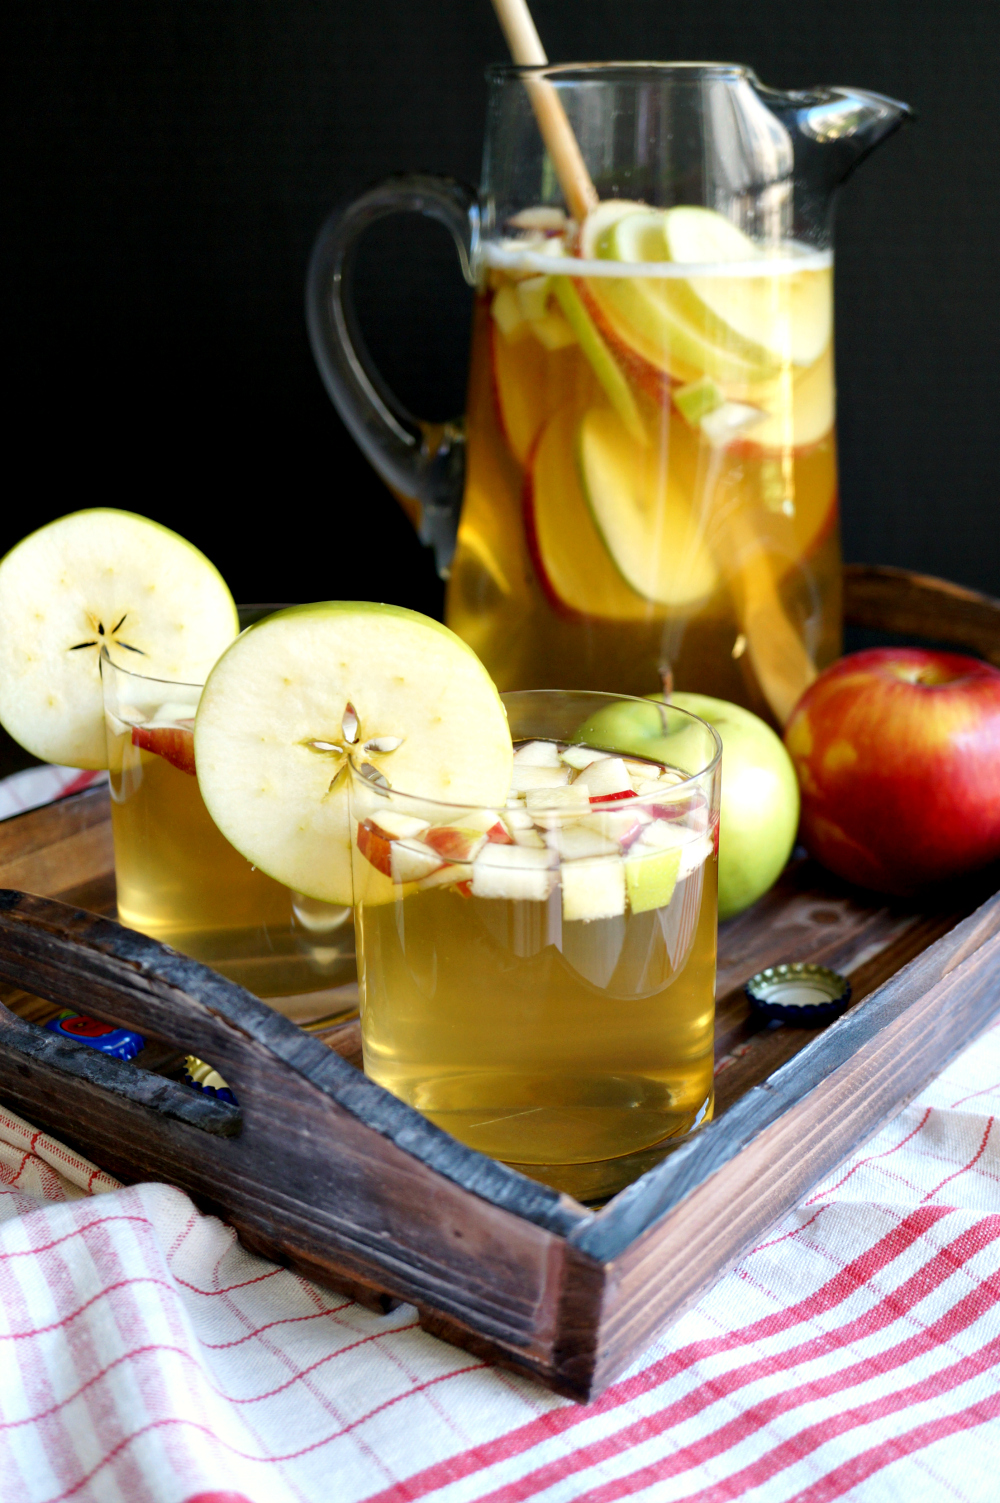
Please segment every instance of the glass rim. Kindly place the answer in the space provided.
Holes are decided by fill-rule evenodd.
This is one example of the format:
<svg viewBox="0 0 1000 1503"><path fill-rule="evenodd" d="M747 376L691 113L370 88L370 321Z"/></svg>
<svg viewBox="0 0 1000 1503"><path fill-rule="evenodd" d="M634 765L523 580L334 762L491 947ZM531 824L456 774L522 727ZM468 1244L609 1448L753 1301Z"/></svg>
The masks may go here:
<svg viewBox="0 0 1000 1503"><path fill-rule="evenodd" d="M609 691L536 689L508 691L500 696L503 702L512 697L564 697L579 695L617 703L624 702L642 705L659 704L663 710L669 710L704 728L709 733L715 748L713 755L698 772L689 774L659 791L602 802L599 813L609 813L625 810L639 802L667 797L678 801L685 796L685 790L716 774L720 766L723 749L722 739L715 727L698 715L668 701L663 702ZM366 791L389 799L397 797L442 810L481 811L495 811L501 815L506 804L469 803L459 799L450 800L430 797L393 786L381 787L348 757L347 761L348 775L352 783L356 778ZM619 757L653 761L638 753L610 752ZM542 814L557 812L557 806L540 806L538 812ZM537 737L528 739L562 739L554 737ZM601 751L608 748L592 748Z"/></svg>
<svg viewBox="0 0 1000 1503"><path fill-rule="evenodd" d="M184 680L173 680L161 678L153 675L136 672L129 668L123 667L113 661L106 645L102 644L100 655L100 668L103 682L105 664L118 673L151 685L162 685L177 689L203 690L207 681L200 683Z"/></svg>
<svg viewBox="0 0 1000 1503"><path fill-rule="evenodd" d="M489 64L484 72L488 83L504 83L515 79L548 78L556 81L585 83L605 79L616 73L637 77L644 74L662 78L672 74L694 78L709 76L757 81L755 71L747 65L727 62L697 61L619 60L621 61L550 63L530 65L520 65L509 62Z"/></svg>
<svg viewBox="0 0 1000 1503"><path fill-rule="evenodd" d="M203 690L207 681L207 676L202 682L165 679L155 675L142 673L120 665L112 660L106 643L102 643L100 654L100 664L103 681L103 668L105 662L118 673L140 680L145 683L197 690ZM236 606L237 612L265 612L272 614L291 608L287 603L250 603ZM249 622L246 627L241 627L239 635L257 622Z"/></svg>

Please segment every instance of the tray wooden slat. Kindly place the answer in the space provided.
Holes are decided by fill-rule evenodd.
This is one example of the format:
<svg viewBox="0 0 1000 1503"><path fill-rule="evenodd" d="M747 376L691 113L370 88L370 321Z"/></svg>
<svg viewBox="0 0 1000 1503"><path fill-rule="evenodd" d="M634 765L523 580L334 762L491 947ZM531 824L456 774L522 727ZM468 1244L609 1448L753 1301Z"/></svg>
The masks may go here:
<svg viewBox="0 0 1000 1503"><path fill-rule="evenodd" d="M126 1181L153 1176L175 1183L229 1220L247 1245L379 1308L412 1300L426 1329L578 1398L592 1398L782 1215L905 1103L1000 1010L1000 898L996 871L916 903L889 901L849 888L805 860L794 861L771 894L720 931L716 1120L597 1213L462 1146L362 1075L356 1022L313 1038L218 974L94 914L113 911L114 893L107 792L95 790L0 825L0 887L20 889L0 896L0 1095L18 1111L69 1141ZM927 577L855 565L845 571L845 615L855 624L953 643L1000 663L1000 603ZM852 976L852 1010L826 1031L810 1031L753 1022L742 983L767 963L820 959ZM143 1032L149 1041L137 1068L112 1062L37 1028L58 1003ZM241 1107L223 1109L170 1078L181 1052L209 1058L233 1085Z"/></svg>

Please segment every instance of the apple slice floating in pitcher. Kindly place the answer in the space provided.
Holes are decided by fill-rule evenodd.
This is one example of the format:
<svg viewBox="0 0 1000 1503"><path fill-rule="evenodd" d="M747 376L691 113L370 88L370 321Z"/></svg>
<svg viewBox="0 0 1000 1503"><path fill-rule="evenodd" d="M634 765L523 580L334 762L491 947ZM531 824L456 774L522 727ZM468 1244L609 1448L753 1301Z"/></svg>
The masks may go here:
<svg viewBox="0 0 1000 1503"><path fill-rule="evenodd" d="M209 812L228 840L253 864L286 886L332 904L352 903L348 761L381 777L391 788L432 800L502 809L510 786L513 752L506 714L494 685L473 651L449 630L429 618L401 607L357 602L327 602L282 610L246 631L215 666L202 695L194 732L199 785Z"/></svg>
<svg viewBox="0 0 1000 1503"><path fill-rule="evenodd" d="M719 585L718 571L678 479L657 450L638 448L615 413L605 408L593 408L581 419L578 440L579 468L583 489L597 528L620 574L639 596L669 608L688 610L709 597Z"/></svg>
<svg viewBox="0 0 1000 1503"><path fill-rule="evenodd" d="M88 769L108 767L100 668L101 652L107 651L114 665L152 678L200 684L239 631L236 607L223 578L203 553L174 532L140 516L108 507L74 512L23 538L0 562L0 721L19 744L44 761Z"/></svg>

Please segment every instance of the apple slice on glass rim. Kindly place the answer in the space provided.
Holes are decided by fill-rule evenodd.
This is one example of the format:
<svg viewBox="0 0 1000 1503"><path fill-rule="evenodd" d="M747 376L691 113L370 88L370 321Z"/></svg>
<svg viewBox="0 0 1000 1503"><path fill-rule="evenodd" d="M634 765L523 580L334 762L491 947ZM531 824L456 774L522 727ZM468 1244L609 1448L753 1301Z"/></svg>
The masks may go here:
<svg viewBox="0 0 1000 1503"><path fill-rule="evenodd" d="M511 780L513 752L505 711L493 683L471 649L443 625L405 608L360 602L324 602L280 611L247 630L220 659L205 685L196 720L195 747L199 784L207 808L224 835L248 860L284 885L331 904L353 902L349 800L350 764L386 796L385 813L373 819L387 848L380 861L369 858L372 882L364 900L391 899L392 843L398 839L424 841L423 834L390 832L392 790L447 805L504 806ZM404 860L407 870L415 872L422 863Z"/></svg>
<svg viewBox="0 0 1000 1503"><path fill-rule="evenodd" d="M204 554L173 531L133 513L106 508L78 511L44 526L21 541L0 561L0 722L21 746L46 761L84 768L107 768L108 760L100 666L103 653L117 667L155 679L200 684L239 630L236 607L223 578Z"/></svg>

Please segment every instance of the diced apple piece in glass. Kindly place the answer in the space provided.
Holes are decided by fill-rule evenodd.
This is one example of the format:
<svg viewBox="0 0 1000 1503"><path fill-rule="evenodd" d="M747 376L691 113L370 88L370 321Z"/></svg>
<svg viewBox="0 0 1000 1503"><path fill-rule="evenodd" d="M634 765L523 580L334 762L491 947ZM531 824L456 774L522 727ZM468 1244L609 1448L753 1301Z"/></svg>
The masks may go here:
<svg viewBox="0 0 1000 1503"><path fill-rule="evenodd" d="M644 849L641 842L636 843L624 862L626 886L629 904L634 914L666 907L672 899L681 866L682 850L680 845L654 850Z"/></svg>
<svg viewBox="0 0 1000 1503"><path fill-rule="evenodd" d="M659 819L646 826L638 840L632 848L632 854L638 858L647 852L662 849L676 849L680 850L678 879L682 879L698 868L712 852L713 842L711 835L705 835L687 825L668 820Z"/></svg>
<svg viewBox="0 0 1000 1503"><path fill-rule="evenodd" d="M585 785L574 784L559 788L531 789L526 796L526 808L536 823L546 828L552 828L564 822L586 815L590 810L590 797Z"/></svg>
<svg viewBox="0 0 1000 1503"><path fill-rule="evenodd" d="M514 752L514 766L557 767L561 765L560 754L556 743L551 741L535 740L519 745Z"/></svg>
<svg viewBox="0 0 1000 1503"><path fill-rule="evenodd" d="M504 810L503 821L511 832L533 828L534 821L523 803L519 799L517 807Z"/></svg>
<svg viewBox="0 0 1000 1503"><path fill-rule="evenodd" d="M539 849L545 847L546 842L533 824L531 828L516 829L513 833L513 843L522 847Z"/></svg>
<svg viewBox="0 0 1000 1503"><path fill-rule="evenodd" d="M634 810L623 811L593 812L581 821L581 825L617 842L621 846L627 847L636 839L646 825L652 821L652 815L640 805L636 805Z"/></svg>
<svg viewBox="0 0 1000 1503"><path fill-rule="evenodd" d="M570 770L564 766L534 766L514 763L512 775L511 790L516 793L527 792L531 790L555 788L567 784L570 776Z"/></svg>
<svg viewBox="0 0 1000 1503"><path fill-rule="evenodd" d="M449 862L419 880L417 885L422 890L439 887L456 886L460 883L470 881L473 873L472 865L458 862Z"/></svg>
<svg viewBox="0 0 1000 1503"><path fill-rule="evenodd" d="M414 839L402 839L391 842L390 849L391 875L394 882L401 885L421 880L440 868L443 864L439 853L422 842Z"/></svg>
<svg viewBox="0 0 1000 1503"><path fill-rule="evenodd" d="M430 822L393 809L387 809L371 817L369 822L389 840L417 838L430 828Z"/></svg>
<svg viewBox="0 0 1000 1503"><path fill-rule="evenodd" d="M567 922L581 921L586 922L615 917L624 913L626 902L626 888L624 863L618 854L565 863L561 870L563 920Z"/></svg>
<svg viewBox="0 0 1000 1503"><path fill-rule="evenodd" d="M596 762L585 768L578 774L574 782L573 787L586 787L589 798L593 798L631 792L631 784L628 771L623 760L617 756Z"/></svg>
<svg viewBox="0 0 1000 1503"><path fill-rule="evenodd" d="M558 853L562 861L572 861L600 856L619 854L618 842L593 829L578 823L549 831L545 842Z"/></svg>
<svg viewBox="0 0 1000 1503"><path fill-rule="evenodd" d="M428 829L423 838L424 844L437 853L441 858L451 861L472 862L477 854L487 842L488 835L471 828L454 824L438 826Z"/></svg>
<svg viewBox="0 0 1000 1503"><path fill-rule="evenodd" d="M562 761L574 769L581 770L587 767L596 761L607 759L615 754L604 751L600 751L584 746L570 745L559 754Z"/></svg>
<svg viewBox="0 0 1000 1503"><path fill-rule="evenodd" d="M545 901L552 891L557 880L557 873L554 869L558 861L556 853L552 851L488 844L473 863L472 894L477 897L512 900Z"/></svg>

